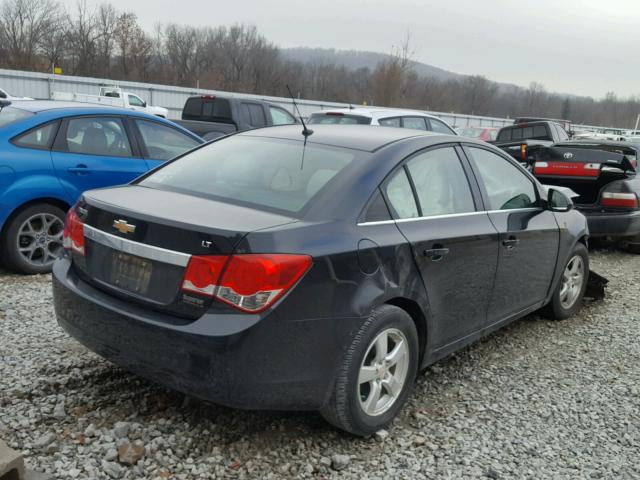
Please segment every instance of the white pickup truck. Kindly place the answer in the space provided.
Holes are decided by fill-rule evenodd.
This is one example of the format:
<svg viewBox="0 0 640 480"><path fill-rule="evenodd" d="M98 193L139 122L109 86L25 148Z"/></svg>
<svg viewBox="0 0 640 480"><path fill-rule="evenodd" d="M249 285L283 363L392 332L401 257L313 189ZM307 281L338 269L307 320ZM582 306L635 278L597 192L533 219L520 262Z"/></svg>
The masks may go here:
<svg viewBox="0 0 640 480"><path fill-rule="evenodd" d="M99 95L64 92L53 92L52 99L63 101L73 101L87 103L94 103L135 110L142 111L149 114L167 118L169 112L166 108L155 106L150 106L140 97L132 93L124 91L117 87L101 87Z"/></svg>

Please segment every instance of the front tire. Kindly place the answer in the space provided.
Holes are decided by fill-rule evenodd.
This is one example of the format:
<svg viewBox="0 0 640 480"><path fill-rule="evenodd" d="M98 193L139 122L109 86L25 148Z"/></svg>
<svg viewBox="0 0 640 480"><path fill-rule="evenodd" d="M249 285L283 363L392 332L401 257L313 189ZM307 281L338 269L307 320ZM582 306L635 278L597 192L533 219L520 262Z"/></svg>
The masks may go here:
<svg viewBox="0 0 640 480"><path fill-rule="evenodd" d="M587 249L585 245L578 243L570 255L568 260L564 267L562 277L554 292L550 302L542 312L551 319L562 320L569 318L581 307L583 299L587 286L589 271L589 259Z"/></svg>
<svg viewBox="0 0 640 480"><path fill-rule="evenodd" d="M370 435L387 426L401 410L413 388L419 361L419 347L417 331L414 322L404 310L390 305L384 305L373 312L355 336L339 369L330 400L321 411L322 416L330 423L339 428L354 434L362 436Z"/></svg>
<svg viewBox="0 0 640 480"><path fill-rule="evenodd" d="M2 255L8 268L16 272L26 274L34 274L49 273L56 258L62 254L63 249L62 245L65 213L62 209L49 204L41 203L26 207L22 210L9 221L2 237Z"/></svg>

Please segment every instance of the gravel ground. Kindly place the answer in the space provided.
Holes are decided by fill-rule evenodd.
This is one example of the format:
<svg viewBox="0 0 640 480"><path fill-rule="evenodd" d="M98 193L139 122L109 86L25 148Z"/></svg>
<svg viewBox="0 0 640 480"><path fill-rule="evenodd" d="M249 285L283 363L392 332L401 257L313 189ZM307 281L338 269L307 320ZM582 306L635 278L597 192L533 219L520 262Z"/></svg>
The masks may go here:
<svg viewBox="0 0 640 480"><path fill-rule="evenodd" d="M81 347L57 326L53 313L49 276L22 277L0 272L0 435L14 448L22 451L30 468L52 474L54 478L126 479L257 478L436 478L441 479L572 478L640 479L640 345L638 341L640 313L640 257L612 251L597 251L592 256L593 269L610 278L607 300L586 306L578 316L565 322L550 322L532 315L433 366L420 378L409 405L390 430L365 441L333 430L315 413L242 412L200 402L162 388L128 374Z"/></svg>

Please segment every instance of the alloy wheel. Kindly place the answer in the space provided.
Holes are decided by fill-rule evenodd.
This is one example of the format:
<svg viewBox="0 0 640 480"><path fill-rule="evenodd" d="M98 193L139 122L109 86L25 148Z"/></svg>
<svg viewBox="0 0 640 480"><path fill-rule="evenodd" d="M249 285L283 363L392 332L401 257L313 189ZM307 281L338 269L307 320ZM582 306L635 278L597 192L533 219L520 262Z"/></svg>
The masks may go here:
<svg viewBox="0 0 640 480"><path fill-rule="evenodd" d="M360 368L358 378L358 395L361 408L367 415L378 416L384 413L393 405L400 395L406 382L409 364L409 351L407 338L400 330L393 328L382 330L369 345Z"/></svg>
<svg viewBox="0 0 640 480"><path fill-rule="evenodd" d="M20 227L16 241L18 250L25 261L30 265L38 267L49 266L62 254L63 248L63 239L64 225L62 220L56 215L49 213L38 213L28 218Z"/></svg>
<svg viewBox="0 0 640 480"><path fill-rule="evenodd" d="M578 299L582 290L585 277L585 268L583 258L579 255L575 255L568 262L562 277L562 285L559 295L561 306L565 309L570 309Z"/></svg>

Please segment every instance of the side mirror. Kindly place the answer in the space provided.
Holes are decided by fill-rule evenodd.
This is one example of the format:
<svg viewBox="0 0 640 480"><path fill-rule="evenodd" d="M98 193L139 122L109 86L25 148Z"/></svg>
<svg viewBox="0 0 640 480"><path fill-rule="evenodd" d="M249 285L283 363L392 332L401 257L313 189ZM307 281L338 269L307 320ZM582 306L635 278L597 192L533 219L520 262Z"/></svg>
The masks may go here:
<svg viewBox="0 0 640 480"><path fill-rule="evenodd" d="M548 191L547 201L548 207L551 211L560 212L567 212L573 209L574 205L572 200L566 194L559 190L553 188L549 188Z"/></svg>
<svg viewBox="0 0 640 480"><path fill-rule="evenodd" d="M145 109L147 106L147 105L146 101L144 101L143 100L142 105Z"/></svg>
<svg viewBox="0 0 640 480"><path fill-rule="evenodd" d="M7 98L7 94L3 91L0 90L0 99L5 99Z"/></svg>

